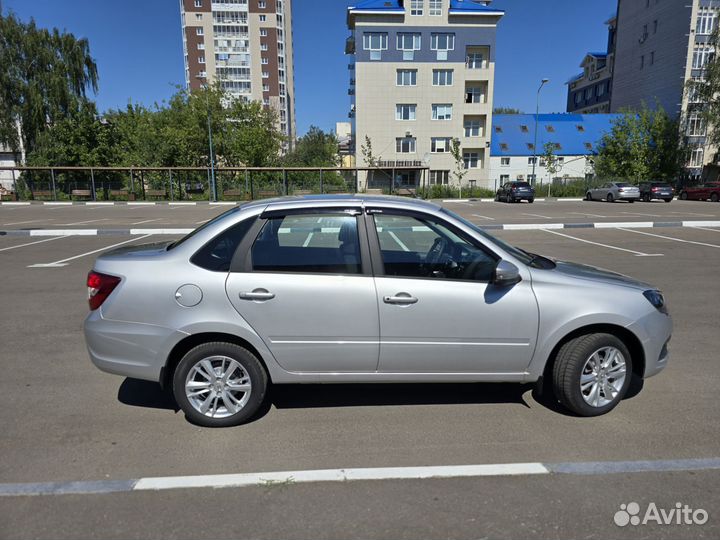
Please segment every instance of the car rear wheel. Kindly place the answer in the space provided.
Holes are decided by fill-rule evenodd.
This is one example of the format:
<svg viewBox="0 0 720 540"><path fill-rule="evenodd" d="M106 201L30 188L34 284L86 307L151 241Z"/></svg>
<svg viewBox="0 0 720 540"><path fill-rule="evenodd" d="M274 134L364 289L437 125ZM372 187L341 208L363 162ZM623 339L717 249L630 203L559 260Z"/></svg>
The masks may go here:
<svg viewBox="0 0 720 540"><path fill-rule="evenodd" d="M611 203L614 202L614 197L612 193L608 193L606 197L606 201Z"/></svg>
<svg viewBox="0 0 720 540"><path fill-rule="evenodd" d="M688 199L688 195L686 191L685 193L684 191L680 193L679 198L682 200L686 200Z"/></svg>
<svg viewBox="0 0 720 540"><path fill-rule="evenodd" d="M665 198L664 201L666 203L670 203L672 200L672 198Z"/></svg>
<svg viewBox="0 0 720 540"><path fill-rule="evenodd" d="M265 398L268 382L267 373L256 357L247 350L235 344L220 342L212 342L199 345L189 351L178 364L173 377L173 394L178 404L190 422L207 427L225 427L237 425L247 421L257 412Z"/></svg>
<svg viewBox="0 0 720 540"><path fill-rule="evenodd" d="M630 354L624 343L615 335L604 333L597 333L580 336L569 341L560 348L553 367L553 385L556 396L562 405L579 416L596 416L604 414L615 408L625 395L631 382L632 372L632 363Z"/></svg>
<svg viewBox="0 0 720 540"><path fill-rule="evenodd" d="M718 202L719 198L718 193L712 193L710 199L713 202Z"/></svg>
<svg viewBox="0 0 720 540"><path fill-rule="evenodd" d="M534 202L534 198L532 197L531 197L527 199L529 201L527 202L532 204Z"/></svg>
<svg viewBox="0 0 720 540"><path fill-rule="evenodd" d="M630 203L634 203L636 201L633 199L628 199L629 204Z"/></svg>

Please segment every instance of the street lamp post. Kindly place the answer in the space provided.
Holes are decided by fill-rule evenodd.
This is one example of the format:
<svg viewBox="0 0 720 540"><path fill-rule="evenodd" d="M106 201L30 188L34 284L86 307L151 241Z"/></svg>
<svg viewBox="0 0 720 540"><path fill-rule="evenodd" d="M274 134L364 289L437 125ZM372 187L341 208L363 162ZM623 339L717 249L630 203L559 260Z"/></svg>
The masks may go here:
<svg viewBox="0 0 720 540"><path fill-rule="evenodd" d="M537 92L536 108L535 121L534 134L533 155L532 178L534 184L536 180L536 176L537 148L538 116L539 118L539 102L540 92L544 85L549 82L549 79L543 78Z"/></svg>
<svg viewBox="0 0 720 540"><path fill-rule="evenodd" d="M217 196L214 166L214 156L211 123L211 111L209 97L209 86L206 81L203 86L206 93L207 115L207 121L209 142L210 164L211 169L210 186L210 201L217 201ZM198 76L197 78L201 80L206 80L202 77Z"/></svg>

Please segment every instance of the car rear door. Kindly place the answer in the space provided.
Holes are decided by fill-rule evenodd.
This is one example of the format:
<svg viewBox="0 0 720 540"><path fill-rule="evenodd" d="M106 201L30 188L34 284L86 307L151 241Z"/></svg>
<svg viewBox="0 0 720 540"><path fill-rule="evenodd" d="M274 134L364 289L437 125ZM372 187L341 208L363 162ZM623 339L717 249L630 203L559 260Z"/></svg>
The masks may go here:
<svg viewBox="0 0 720 540"><path fill-rule="evenodd" d="M256 227L257 235L241 246L226 283L228 298L237 311L255 330L284 369L293 372L371 372L377 370L379 339L377 299L369 260L365 226L358 227L358 218L361 214L358 208L339 208L315 211L266 213L261 216Z"/></svg>
<svg viewBox="0 0 720 540"><path fill-rule="evenodd" d="M499 258L468 235L436 216L376 208L370 210L367 218L380 315L380 354L379 371L387 373L470 373L494 375L505 378L514 374L520 378L532 358L538 330L538 306L528 278L510 287L499 288L489 283Z"/></svg>

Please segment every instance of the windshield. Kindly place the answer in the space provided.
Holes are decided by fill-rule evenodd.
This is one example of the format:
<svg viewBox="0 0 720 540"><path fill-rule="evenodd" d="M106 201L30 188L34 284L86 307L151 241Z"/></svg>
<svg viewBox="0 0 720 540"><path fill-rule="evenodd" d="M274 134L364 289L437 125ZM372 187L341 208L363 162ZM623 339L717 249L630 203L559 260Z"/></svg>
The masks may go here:
<svg viewBox="0 0 720 540"><path fill-rule="evenodd" d="M533 259L532 255L501 240L490 235L475 224L471 222L459 215L443 207L441 211L461 222L474 231L493 244L512 255L526 265L531 265Z"/></svg>
<svg viewBox="0 0 720 540"><path fill-rule="evenodd" d="M241 207L237 206L239 207L234 207L224 212L207 222L202 225L185 236L169 245L167 248L169 250L173 249L191 238L198 233L206 228L231 215L239 211Z"/></svg>

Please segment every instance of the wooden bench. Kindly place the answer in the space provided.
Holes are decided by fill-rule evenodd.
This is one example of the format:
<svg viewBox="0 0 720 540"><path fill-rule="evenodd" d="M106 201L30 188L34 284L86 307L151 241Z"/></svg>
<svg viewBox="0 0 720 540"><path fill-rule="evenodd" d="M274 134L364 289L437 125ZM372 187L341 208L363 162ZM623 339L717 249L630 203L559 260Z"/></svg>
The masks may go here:
<svg viewBox="0 0 720 540"><path fill-rule="evenodd" d="M52 191L42 190L40 191L33 191L32 194L33 199L42 198L50 198L53 196Z"/></svg>
<svg viewBox="0 0 720 540"><path fill-rule="evenodd" d="M383 194L383 190L378 188L368 188L366 191L367 194L376 195L381 195Z"/></svg>
<svg viewBox="0 0 720 540"><path fill-rule="evenodd" d="M130 197L130 193L129 190L109 190L109 195L113 197Z"/></svg>
<svg viewBox="0 0 720 540"><path fill-rule="evenodd" d="M414 197L416 196L416 192L415 188L408 188L402 187L404 188L400 188L396 189L395 194L399 196Z"/></svg>
<svg viewBox="0 0 720 540"><path fill-rule="evenodd" d="M250 195L246 193L244 189L236 188L231 189L223 191L223 198L233 198L243 200L248 200Z"/></svg>
<svg viewBox="0 0 720 540"><path fill-rule="evenodd" d="M293 195L298 196L312 195L312 190L309 190L302 189L298 190L294 190L293 192Z"/></svg>
<svg viewBox="0 0 720 540"><path fill-rule="evenodd" d="M89 199L93 196L91 190L83 189L75 189L71 191L71 197L74 198L78 198Z"/></svg>
<svg viewBox="0 0 720 540"><path fill-rule="evenodd" d="M148 197L152 197L165 198L166 196L166 191L163 189L147 189L145 192L145 196Z"/></svg>
<svg viewBox="0 0 720 540"><path fill-rule="evenodd" d="M255 198L257 199L270 198L277 197L278 195L277 191L273 190L272 191L266 190L260 190L255 193Z"/></svg>

